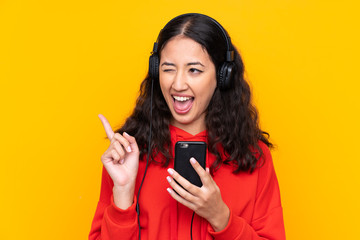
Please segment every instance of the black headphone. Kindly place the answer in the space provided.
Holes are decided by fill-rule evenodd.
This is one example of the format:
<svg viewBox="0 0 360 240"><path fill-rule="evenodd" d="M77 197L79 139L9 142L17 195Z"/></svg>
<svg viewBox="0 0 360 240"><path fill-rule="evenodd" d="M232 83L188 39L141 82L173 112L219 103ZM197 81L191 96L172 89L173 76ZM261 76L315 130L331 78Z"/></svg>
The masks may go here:
<svg viewBox="0 0 360 240"><path fill-rule="evenodd" d="M231 48L232 44L230 38L227 34L223 27L214 19L206 15L201 14L197 13L186 13L188 14L183 14L176 17L171 20L167 23L163 29L170 23L176 19L185 16L197 15L206 17L216 24L216 25L223 35L227 45L226 57L226 61L220 66L217 72L217 85L220 90L230 89L234 73L235 66L234 61L234 52ZM155 80L159 80L159 63L158 46L158 42L161 31L154 45L153 50L149 59L149 75L150 79Z"/></svg>

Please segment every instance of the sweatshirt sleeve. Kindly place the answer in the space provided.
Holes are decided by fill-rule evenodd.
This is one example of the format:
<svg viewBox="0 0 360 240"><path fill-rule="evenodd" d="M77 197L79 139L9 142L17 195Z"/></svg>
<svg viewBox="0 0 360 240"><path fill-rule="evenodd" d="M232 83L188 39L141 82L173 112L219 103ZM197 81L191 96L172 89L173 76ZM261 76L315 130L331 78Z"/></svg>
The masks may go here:
<svg viewBox="0 0 360 240"><path fill-rule="evenodd" d="M113 185L112 181L105 168L103 167L101 188L100 197L93 220L91 228L89 235L89 240L105 240L116 239L133 240L137 239L138 235L138 231L136 207L136 197L134 197L134 202L128 209L124 210L120 209L114 204L113 199L112 191Z"/></svg>
<svg viewBox="0 0 360 240"><path fill-rule="evenodd" d="M250 240L248 239L257 240L285 240L285 233L279 187L270 152L265 144L260 144L263 151L263 157L265 161L262 167L257 170L258 172L256 197L253 212L253 217L251 222L247 223L243 217L234 215L231 211L228 225L221 231L215 232L209 224L208 231L216 240Z"/></svg>

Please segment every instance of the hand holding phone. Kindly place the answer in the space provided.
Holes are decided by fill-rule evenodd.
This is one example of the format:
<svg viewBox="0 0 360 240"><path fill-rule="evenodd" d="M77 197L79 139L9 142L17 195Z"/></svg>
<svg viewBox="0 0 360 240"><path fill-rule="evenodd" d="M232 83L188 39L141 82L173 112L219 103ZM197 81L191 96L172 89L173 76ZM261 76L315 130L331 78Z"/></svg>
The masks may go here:
<svg viewBox="0 0 360 240"><path fill-rule="evenodd" d="M177 201L195 212L198 216L202 217L208 221L212 227L218 231L222 230L228 223L230 214L230 210L222 199L220 189L212 178L209 172L202 171L201 168L205 169L206 155L206 143L202 142L177 142L175 145L175 159L174 168L176 172L175 174L170 168L168 171L172 178L168 177L169 184L172 188L168 188L167 190L172 197ZM179 175L186 179L191 183L197 186L197 187L186 184ZM204 183L204 187L199 176L195 170L194 166L202 176ZM190 157L194 157L198 163L192 164L190 162ZM187 189L183 188L179 182L187 185Z"/></svg>

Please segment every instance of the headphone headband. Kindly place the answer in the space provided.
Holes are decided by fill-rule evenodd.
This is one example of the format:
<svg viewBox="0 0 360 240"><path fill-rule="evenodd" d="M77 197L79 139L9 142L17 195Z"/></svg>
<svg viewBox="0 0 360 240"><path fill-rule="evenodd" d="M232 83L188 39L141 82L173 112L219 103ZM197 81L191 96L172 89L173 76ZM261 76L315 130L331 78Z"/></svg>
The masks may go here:
<svg viewBox="0 0 360 240"><path fill-rule="evenodd" d="M158 80L159 76L159 65L158 44L159 38L163 30L171 23L177 19L186 16L200 16L204 17L208 19L217 26L217 27L221 32L226 42L227 50L225 56L225 61L219 66L217 74L217 85L219 89L224 90L229 89L232 83L234 72L235 67L234 58L234 50L233 52L231 41L224 28L214 19L206 15L197 13L187 13L178 16L170 20L164 27L160 32L155 43L154 42L153 50L150 57L149 62L149 75L152 80Z"/></svg>
<svg viewBox="0 0 360 240"><path fill-rule="evenodd" d="M221 24L214 19L206 15L198 13L188 13L184 14L177 16L169 21L160 32L155 43L154 42L153 52L151 53L157 53L158 51L158 43L159 37L161 34L162 30L166 28L170 23L181 17L188 16L196 16L196 15L205 17L212 21L218 28L222 33L227 45L227 51L225 56L227 62L232 62L234 59L234 52L231 48L231 42L230 38L227 34L225 30L221 25Z"/></svg>

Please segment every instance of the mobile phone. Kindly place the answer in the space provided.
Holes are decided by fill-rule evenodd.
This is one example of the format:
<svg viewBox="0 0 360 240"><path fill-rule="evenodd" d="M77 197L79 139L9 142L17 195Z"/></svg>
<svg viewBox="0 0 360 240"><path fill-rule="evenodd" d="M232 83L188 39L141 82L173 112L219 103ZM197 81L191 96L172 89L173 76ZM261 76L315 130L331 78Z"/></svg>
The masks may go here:
<svg viewBox="0 0 360 240"><path fill-rule="evenodd" d="M205 142L197 141L178 141L175 145L175 154L174 169L183 177L196 186L201 187L202 183L199 176L191 165L190 160L191 157L194 157L201 166L205 169L206 163L206 152L207 146Z"/></svg>

